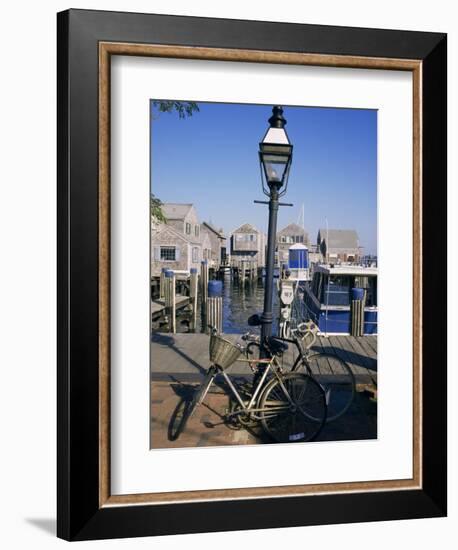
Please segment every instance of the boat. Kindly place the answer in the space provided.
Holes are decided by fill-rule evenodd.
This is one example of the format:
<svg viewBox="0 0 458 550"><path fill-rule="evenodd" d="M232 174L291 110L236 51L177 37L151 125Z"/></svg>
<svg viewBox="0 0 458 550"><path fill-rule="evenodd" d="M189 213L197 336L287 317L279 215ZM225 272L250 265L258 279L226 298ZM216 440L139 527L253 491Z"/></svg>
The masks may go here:
<svg viewBox="0 0 458 550"><path fill-rule="evenodd" d="M362 307L362 313L359 317L360 335L372 335L377 334L377 318L378 314L377 299L377 267L360 265L339 265L315 264L313 268L313 277L309 284L305 287L304 298L308 315L317 325L321 334L327 334L346 335L355 333L354 322L359 318L353 314L356 306Z"/></svg>

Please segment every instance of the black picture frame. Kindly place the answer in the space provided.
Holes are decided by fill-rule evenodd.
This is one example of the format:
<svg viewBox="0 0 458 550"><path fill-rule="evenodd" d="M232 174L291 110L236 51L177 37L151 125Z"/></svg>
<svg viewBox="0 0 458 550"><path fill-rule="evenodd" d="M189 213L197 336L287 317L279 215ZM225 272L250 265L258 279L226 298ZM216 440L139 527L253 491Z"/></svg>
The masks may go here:
<svg viewBox="0 0 458 550"><path fill-rule="evenodd" d="M70 10L58 14L58 113L57 166L58 212L57 232L58 238L58 470L57 535L65 540L79 540L326 524L445 516L447 491L446 482L446 265L446 84L446 34L432 33L142 14L78 10ZM98 278L99 274L98 149L98 100L99 58L98 45L101 41L205 47L419 60L422 64L422 124L421 145L422 195L422 249L442 259L440 268L430 269L428 254L422 254L422 311L427 337L422 339L422 442L422 489L229 500L185 503L105 507L99 505L99 343Z"/></svg>

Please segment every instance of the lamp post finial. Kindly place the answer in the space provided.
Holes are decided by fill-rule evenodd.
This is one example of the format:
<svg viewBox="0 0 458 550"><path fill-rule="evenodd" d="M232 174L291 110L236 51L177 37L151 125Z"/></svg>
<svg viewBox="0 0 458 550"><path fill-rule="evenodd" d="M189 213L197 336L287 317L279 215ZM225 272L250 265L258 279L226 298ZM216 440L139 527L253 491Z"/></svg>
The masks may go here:
<svg viewBox="0 0 458 550"><path fill-rule="evenodd" d="M271 117L270 117L268 121L270 125L270 127L275 128L284 128L287 122L285 118L283 116L283 107L277 105L273 107L272 112L273 113Z"/></svg>

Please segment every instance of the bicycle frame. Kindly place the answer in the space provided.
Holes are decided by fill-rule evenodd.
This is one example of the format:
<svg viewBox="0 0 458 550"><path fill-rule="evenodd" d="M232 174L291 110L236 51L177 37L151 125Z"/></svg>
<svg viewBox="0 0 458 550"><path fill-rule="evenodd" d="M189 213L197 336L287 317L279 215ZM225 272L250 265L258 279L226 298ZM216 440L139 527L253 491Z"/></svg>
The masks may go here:
<svg viewBox="0 0 458 550"><path fill-rule="evenodd" d="M295 372L299 364L302 363L307 367L308 374L312 374L309 364L308 359L309 354L309 350L304 350L301 345L298 338L294 339L281 338L282 341L295 345L299 353L299 354L294 363L291 369L291 372Z"/></svg>
<svg viewBox="0 0 458 550"><path fill-rule="evenodd" d="M269 372L273 372L276 378L279 380L286 395L292 405L292 399L281 381L281 377L277 375L279 366L276 355L269 359L258 359L254 362L267 365L247 405L245 403L228 375L224 370L217 366L216 365L217 370L223 377L235 397L241 408L239 411L235 411L227 415L228 418L239 415L240 414L265 412L265 409L256 409L254 406L264 384ZM243 359L239 359L238 362L253 363L253 360ZM260 420L255 413L255 419ZM277 368L273 368L274 364Z"/></svg>

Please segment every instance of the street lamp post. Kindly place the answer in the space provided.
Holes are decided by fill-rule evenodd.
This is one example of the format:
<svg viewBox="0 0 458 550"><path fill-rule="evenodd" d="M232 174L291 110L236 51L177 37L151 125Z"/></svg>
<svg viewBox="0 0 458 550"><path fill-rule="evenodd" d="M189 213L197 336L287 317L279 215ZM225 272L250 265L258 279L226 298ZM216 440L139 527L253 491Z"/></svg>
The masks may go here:
<svg viewBox="0 0 458 550"><path fill-rule="evenodd" d="M261 353L265 356L264 343L272 334L273 311L272 311L274 271L276 240L277 220L278 209L282 204L278 199L286 193L290 167L292 160L292 147L285 129L286 120L283 116L283 109L279 106L274 106L272 115L268 121L270 125L262 141L259 145L259 155L261 170L261 179L264 194L268 196L269 214L265 283L264 308L261 318Z"/></svg>

